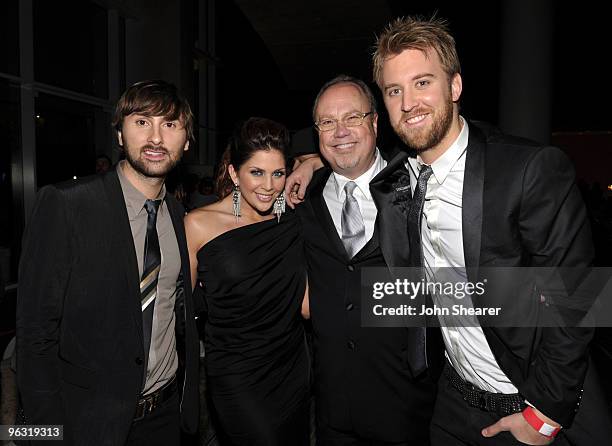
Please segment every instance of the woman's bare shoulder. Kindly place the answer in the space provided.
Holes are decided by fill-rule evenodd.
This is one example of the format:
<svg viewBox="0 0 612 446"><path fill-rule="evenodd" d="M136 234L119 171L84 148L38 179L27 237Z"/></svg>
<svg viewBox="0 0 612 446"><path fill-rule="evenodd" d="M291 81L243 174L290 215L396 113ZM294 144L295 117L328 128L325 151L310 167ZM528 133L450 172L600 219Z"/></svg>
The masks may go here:
<svg viewBox="0 0 612 446"><path fill-rule="evenodd" d="M193 210L186 215L185 220L185 227L187 235L191 245L195 245L199 249L211 240L225 232L232 229L235 217L227 208L227 204L222 201L218 202L199 208Z"/></svg>

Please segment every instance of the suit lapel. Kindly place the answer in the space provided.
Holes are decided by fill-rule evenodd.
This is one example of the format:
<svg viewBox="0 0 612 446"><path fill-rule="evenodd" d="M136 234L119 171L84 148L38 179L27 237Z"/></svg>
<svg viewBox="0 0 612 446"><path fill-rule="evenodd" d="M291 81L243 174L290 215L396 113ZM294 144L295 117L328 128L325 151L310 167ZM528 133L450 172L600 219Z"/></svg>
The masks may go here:
<svg viewBox="0 0 612 446"><path fill-rule="evenodd" d="M377 222L375 222L373 235L362 248L355 256L356 259L365 258L372 254L380 245L379 242L379 231Z"/></svg>
<svg viewBox="0 0 612 446"><path fill-rule="evenodd" d="M408 153L401 151L393 155L393 156L388 162L384 169L383 169L370 181L370 185L379 184L384 182L389 183L388 179L400 168L404 165L408 157ZM384 152L381 151L381 157ZM384 158L387 159L386 155Z"/></svg>
<svg viewBox="0 0 612 446"><path fill-rule="evenodd" d="M167 206L170 214L174 230L178 243L181 261L181 270L184 286L185 284L185 290L190 289L191 280L190 276L189 259L189 255L187 249L186 237L183 220L184 216L180 211L180 207L173 197L167 194L166 197Z"/></svg>
<svg viewBox="0 0 612 446"><path fill-rule="evenodd" d="M117 248L116 252L125 254L117 256L117 262L122 262L128 292L127 296L133 302L132 309L132 314L134 318L138 333L143 343L142 315L140 302L139 273L137 260L134 243L124 198L117 172L114 170L104 176L104 184L107 197L107 201L110 211L110 220L113 226L112 232L114 235Z"/></svg>
<svg viewBox="0 0 612 446"><path fill-rule="evenodd" d="M323 197L323 190L332 172L328 167L325 167L315 174L309 193L309 199L315 216L318 220L320 225L337 252L341 254L343 258L347 258L348 255L339 236L328 208Z"/></svg>
<svg viewBox="0 0 612 446"><path fill-rule="evenodd" d="M399 152L388 164L385 168L374 177L370 183L370 191L378 211L376 222L376 231L381 249L386 262L389 268L408 266L409 243L407 238L406 217L407 208L411 198L409 173L403 166L408 155L404 152Z"/></svg>
<svg viewBox="0 0 612 446"><path fill-rule="evenodd" d="M331 174L331 170L327 168L327 171L322 173L321 176L316 178L313 183L316 181L311 190L311 197L309 198L312 202L313 210L321 226L338 253L342 255L343 258L348 259L348 255L340 237L337 231L323 195L323 191ZM377 228L376 226L372 237L355 256L357 258L367 256L379 246L377 235Z"/></svg>
<svg viewBox="0 0 612 446"><path fill-rule="evenodd" d="M484 137L475 126L471 125L468 145L466 155L466 160L464 176L462 202L462 224L464 255L468 278L471 282L475 282L478 271L480 256L482 229L483 207L483 194L485 163L485 146Z"/></svg>

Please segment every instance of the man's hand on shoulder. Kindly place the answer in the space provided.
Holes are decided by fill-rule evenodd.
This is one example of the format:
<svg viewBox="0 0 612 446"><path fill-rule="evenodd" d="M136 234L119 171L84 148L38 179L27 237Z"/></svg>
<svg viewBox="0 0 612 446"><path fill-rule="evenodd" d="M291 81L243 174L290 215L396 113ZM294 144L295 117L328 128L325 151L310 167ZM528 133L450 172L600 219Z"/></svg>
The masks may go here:
<svg viewBox="0 0 612 446"><path fill-rule="evenodd" d="M286 203L292 208L303 201L308 184L311 182L314 172L315 171L323 166L323 164L319 156L306 159L300 164L287 179L285 186Z"/></svg>

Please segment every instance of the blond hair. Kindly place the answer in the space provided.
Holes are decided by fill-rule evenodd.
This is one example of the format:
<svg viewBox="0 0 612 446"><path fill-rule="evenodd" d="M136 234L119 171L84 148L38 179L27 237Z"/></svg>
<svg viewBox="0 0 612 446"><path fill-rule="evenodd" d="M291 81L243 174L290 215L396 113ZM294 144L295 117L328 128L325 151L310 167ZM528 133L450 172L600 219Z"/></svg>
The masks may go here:
<svg viewBox="0 0 612 446"><path fill-rule="evenodd" d="M459 60L455 45L455 41L448 28L448 24L446 20L433 17L429 19L408 16L396 19L387 25L377 39L373 54L373 77L378 86L382 89L382 70L384 62L390 57L397 55L407 49L415 49L423 52L432 49L437 53L444 70L450 78L461 71Z"/></svg>

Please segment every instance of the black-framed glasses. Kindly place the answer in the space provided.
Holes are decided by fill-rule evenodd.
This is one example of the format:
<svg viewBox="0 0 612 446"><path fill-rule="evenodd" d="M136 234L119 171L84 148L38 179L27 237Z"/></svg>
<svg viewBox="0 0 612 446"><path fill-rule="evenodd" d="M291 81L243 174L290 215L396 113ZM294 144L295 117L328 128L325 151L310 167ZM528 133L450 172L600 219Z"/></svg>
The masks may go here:
<svg viewBox="0 0 612 446"><path fill-rule="evenodd" d="M371 111L369 112L356 112L346 115L340 120L333 119L329 118L324 118L314 123L315 128L321 132L325 132L330 131L336 129L339 121L344 127L350 127L359 126L363 124L365 117L375 112Z"/></svg>

